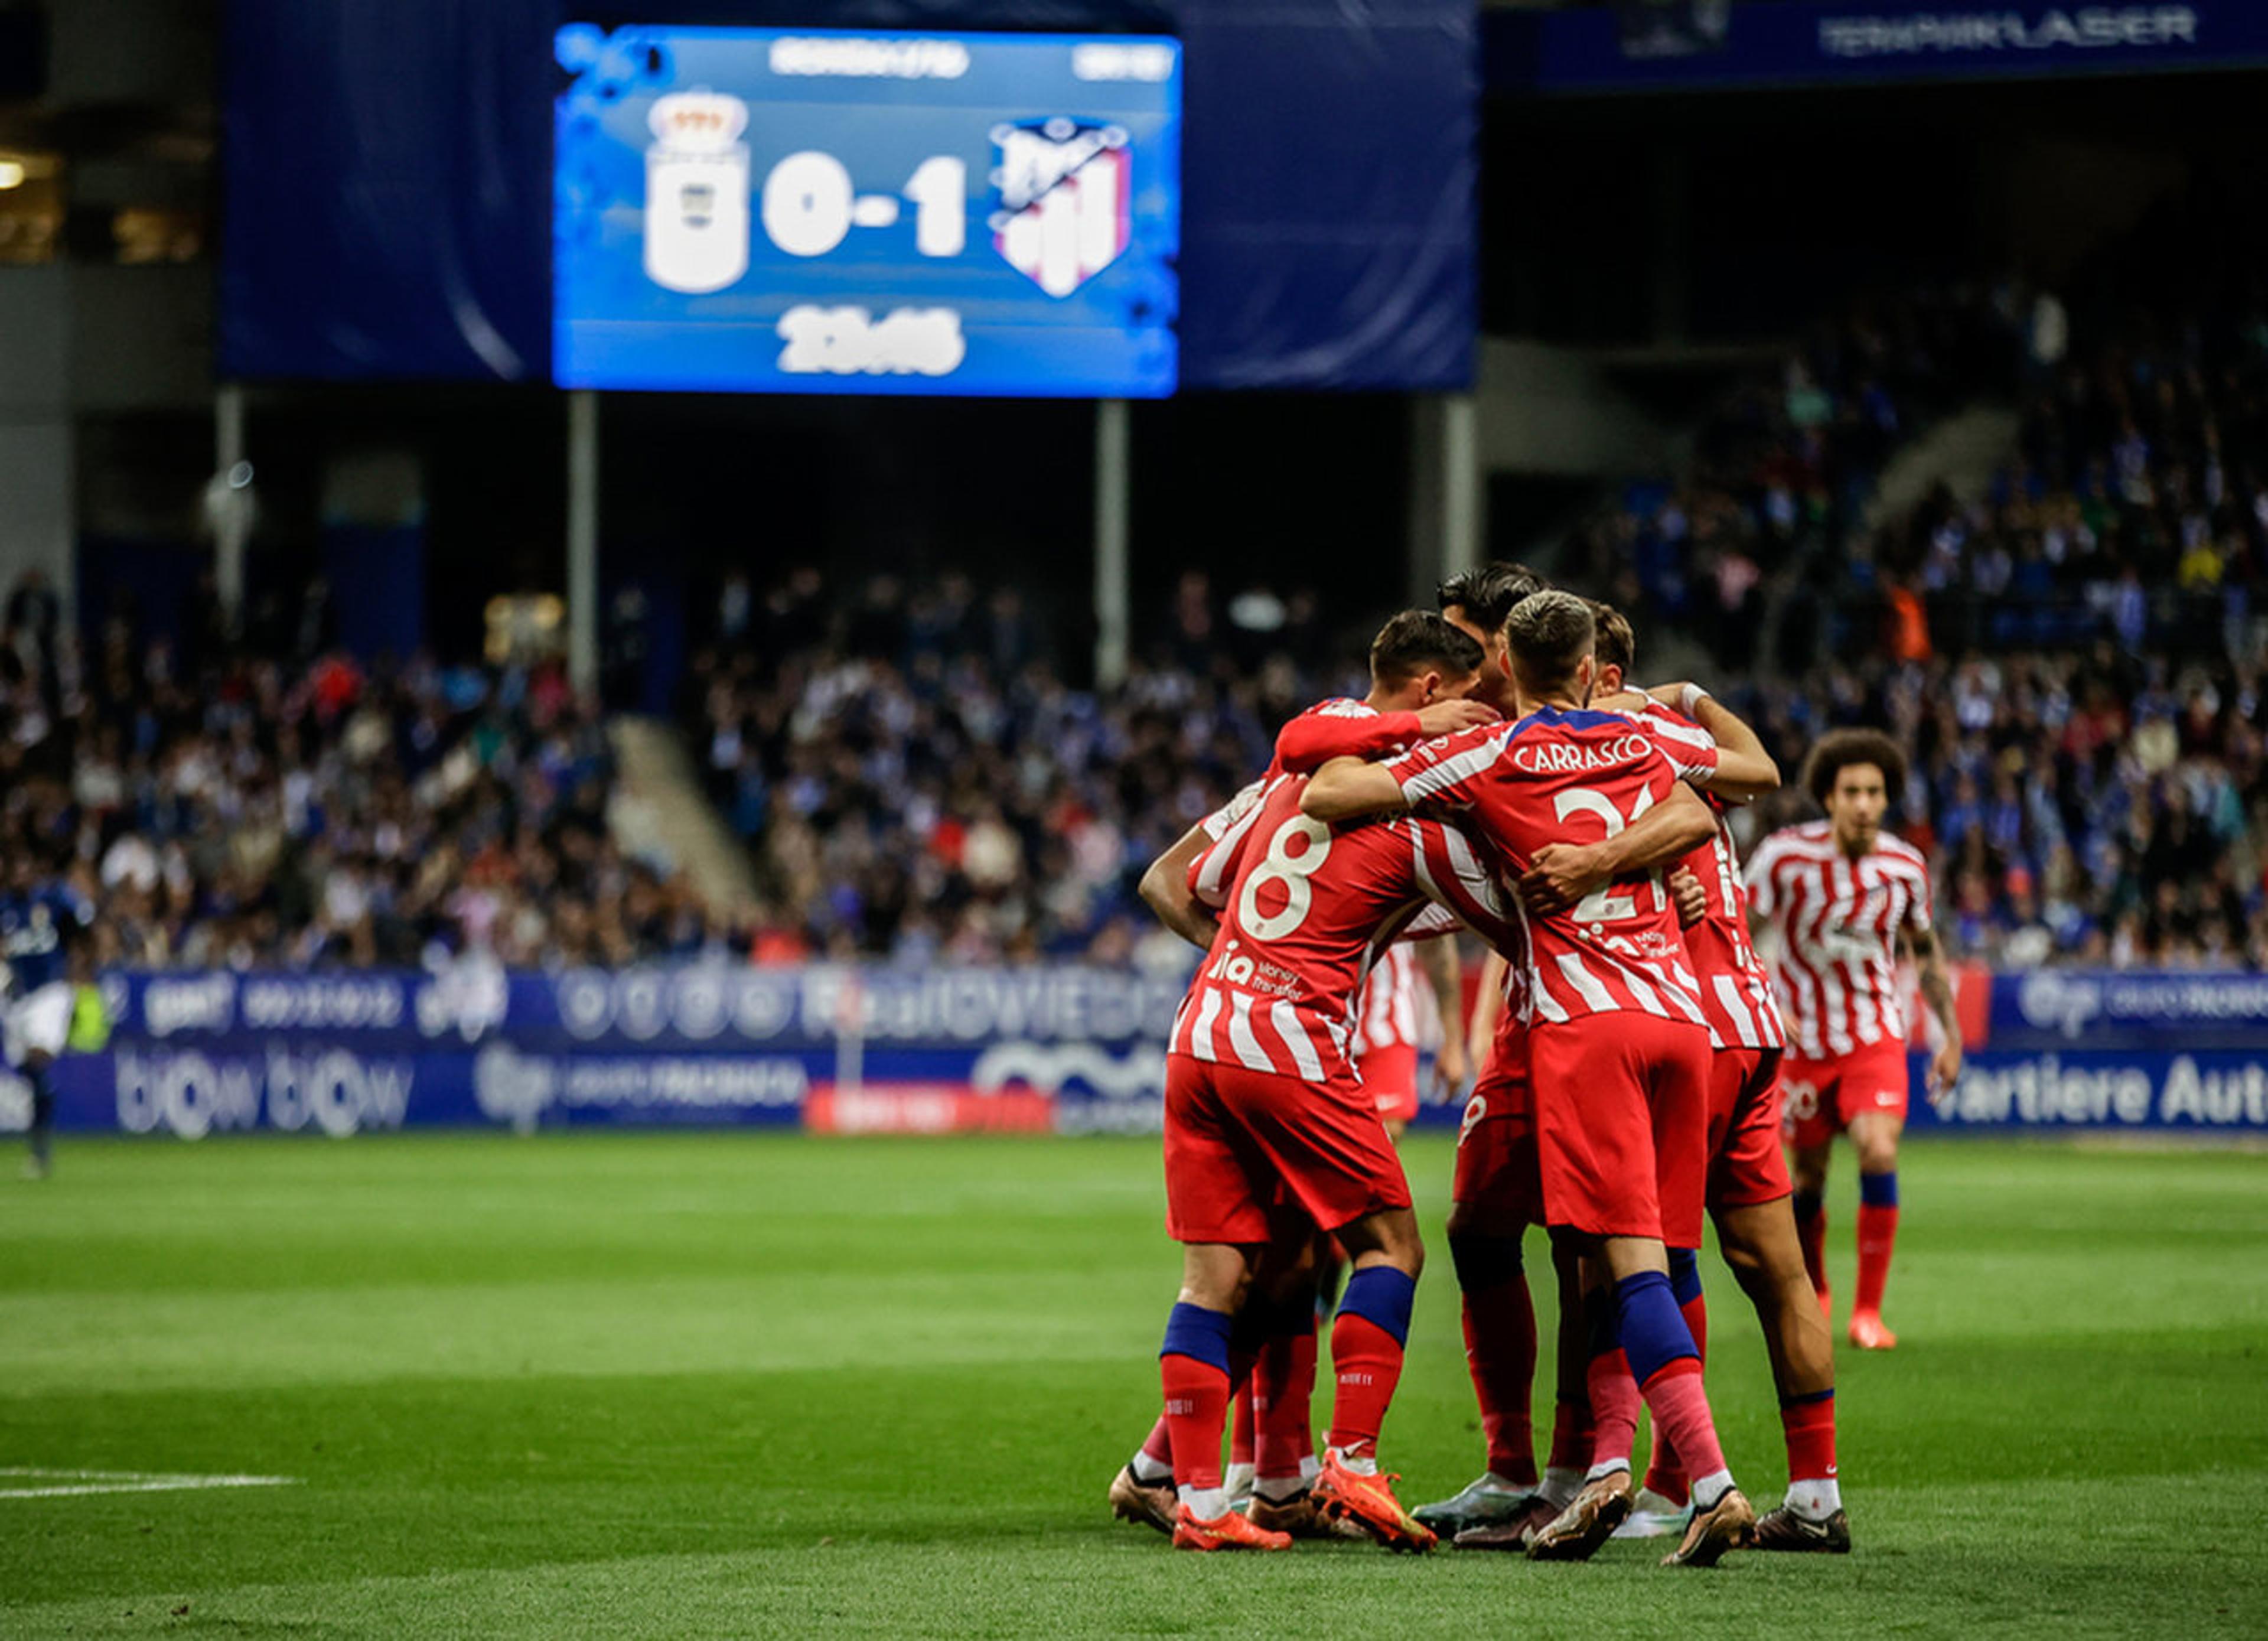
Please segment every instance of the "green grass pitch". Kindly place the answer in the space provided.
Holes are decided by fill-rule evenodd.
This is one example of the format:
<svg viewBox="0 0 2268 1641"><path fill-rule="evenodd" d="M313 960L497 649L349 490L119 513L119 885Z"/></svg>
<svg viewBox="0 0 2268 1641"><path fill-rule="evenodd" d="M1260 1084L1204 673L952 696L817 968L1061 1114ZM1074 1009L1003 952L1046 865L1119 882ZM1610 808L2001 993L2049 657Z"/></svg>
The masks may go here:
<svg viewBox="0 0 2268 1641"><path fill-rule="evenodd" d="M1841 1461L1859 1549L1849 1558L1735 1556L1712 1573L1658 1569L1659 1545L1618 1544L1582 1567L1447 1552L1418 1561L1356 1545L1303 1546L1280 1557L1189 1556L1107 1516L1103 1490L1153 1415L1156 1344L1175 1282L1153 1143L1005 1139L901 1141L676 1134L66 1144L54 1181L0 1188L0 1467L31 1469L285 1475L291 1487L0 1498L0 1636L1074 1635L1448 1636L2268 1633L2268 1157L1955 1142L1912 1148L1890 1314L1905 1343L1890 1357L1843 1357ZM1385 1448L1412 1502L1454 1491L1479 1468L1448 1262L1437 1242ZM1762 1350L1739 1293L1712 1264L1710 1383L1734 1468L1761 1504L1786 1481ZM1408 1151L1430 1236L1444 1211L1450 1144L1427 1137ZM1843 1175L1830 1235L1847 1292L1852 1181Z"/></svg>

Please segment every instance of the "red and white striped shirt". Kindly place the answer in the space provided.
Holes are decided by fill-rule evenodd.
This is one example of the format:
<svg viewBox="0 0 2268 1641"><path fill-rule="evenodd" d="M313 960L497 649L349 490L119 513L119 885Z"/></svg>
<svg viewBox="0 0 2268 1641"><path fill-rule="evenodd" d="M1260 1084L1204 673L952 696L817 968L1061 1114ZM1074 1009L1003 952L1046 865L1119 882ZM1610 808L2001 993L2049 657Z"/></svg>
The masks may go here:
<svg viewBox="0 0 2268 1641"><path fill-rule="evenodd" d="M1678 863L1693 874L1706 892L1708 906L1701 920L1683 930L1687 953L1700 985L1697 997L1711 1032L1713 1049L1784 1048L1786 1032L1767 969L1753 946L1748 925L1749 901L1726 806L1711 798L1718 820L1714 835ZM1696 731L1698 725L1656 702L1641 710L1640 716L1675 730Z"/></svg>
<svg viewBox="0 0 2268 1641"><path fill-rule="evenodd" d="M1263 793L1273 780L1286 773L1306 775L1336 756L1376 758L1399 753L1423 737L1415 711L1383 713L1360 700L1337 696L1319 702L1287 722L1279 732L1270 766L1261 777L1248 784L1200 823L1211 841L1188 867L1189 886L1197 901L1217 911L1224 905L1251 834ZM1425 906L1404 932L1406 938L1425 938L1452 933L1461 925L1454 914L1439 904Z"/></svg>
<svg viewBox="0 0 2268 1641"><path fill-rule="evenodd" d="M1386 950L1373 970L1359 998L1356 1051L1358 1057L1377 1050L1420 1046L1419 974L1413 946L1406 937Z"/></svg>
<svg viewBox="0 0 2268 1641"><path fill-rule="evenodd" d="M1716 745L1705 733L1667 734L1664 725L1616 711L1543 710L1514 724L1489 725L1426 743L1389 764L1414 811L1464 810L1471 826L1518 877L1546 845L1573 841L1580 828L1601 828L1611 837L1668 795L1680 780L1705 780L1717 767ZM1580 1016L1631 1010L1705 1025L1673 908L1658 873L1606 886L1565 912L1522 918L1529 938L1507 1000L1528 1024L1563 1023Z"/></svg>
<svg viewBox="0 0 2268 1641"><path fill-rule="evenodd" d="M1830 1060L1882 1041L1904 1042L1909 1027L1898 969L1900 936L1932 929L1931 886L1926 858L1912 845L1883 832L1875 850L1853 860L1834 842L1830 823L1822 820L1781 830L1765 840L1748 868L1747 883L1756 914L1772 922L1780 938L1772 971L1793 1052L1806 1059Z"/></svg>
<svg viewBox="0 0 2268 1641"><path fill-rule="evenodd" d="M1358 995L1374 965L1429 902L1447 908L1500 949L1520 949L1511 915L1476 850L1456 828L1415 817L1331 825L1304 817L1298 807L1305 777L1280 776L1268 783L1248 819L1250 839L1226 898L1219 932L1177 1014L1170 1049L1196 1058L1318 1082L1354 1073Z"/></svg>

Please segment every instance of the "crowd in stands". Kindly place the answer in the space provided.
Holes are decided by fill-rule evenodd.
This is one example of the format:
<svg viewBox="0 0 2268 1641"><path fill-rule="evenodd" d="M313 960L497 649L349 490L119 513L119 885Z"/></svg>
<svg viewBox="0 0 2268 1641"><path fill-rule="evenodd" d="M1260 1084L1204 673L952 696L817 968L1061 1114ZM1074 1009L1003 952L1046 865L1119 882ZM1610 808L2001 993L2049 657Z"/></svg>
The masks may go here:
<svg viewBox="0 0 2268 1641"><path fill-rule="evenodd" d="M1192 571L1154 611L1125 684L1098 694L1053 619L1016 588L954 574L838 585L804 568L770 582L729 578L679 695L678 715L720 814L752 851L760 901L727 928L664 871L624 857L605 824L613 770L600 722L555 669L364 668L336 653L181 655L113 630L81 661L34 584L11 598L0 637L0 850L52 863L102 901L113 959L175 965L392 963L476 946L512 963L609 963L703 950L791 960L1187 961L1134 893L1145 863L1265 764L1276 726L1319 695L1359 691L1360 633L1311 590L1222 589ZM1930 852L1954 951L2007 964L2268 965L2264 625L2250 596L2268 562L2268 326L2214 321L2096 335L2049 296L2002 284L1853 308L1726 398L1676 481L1636 484L1574 530L1550 574L1635 614L1641 665L1688 664L1756 721L1791 775L1821 730L1851 723L1889 727L1912 756L1898 824ZM1921 428L1982 395L2021 405L2015 452L1981 495L1933 494L1904 519L1867 517L1884 466ZM1756 831L1801 812L1793 784L1750 820Z"/></svg>
<svg viewBox="0 0 2268 1641"><path fill-rule="evenodd" d="M1265 762L1274 727L1306 701L1360 687L1344 669L1302 669L1284 655L1256 669L1183 666L1162 641L1123 689L1100 696L1065 686L1047 656L1001 637L1001 612L957 578L923 587L876 584L848 612L826 613L815 579L778 597L782 629L802 641L716 649L699 659L686 714L717 801L757 855L774 950L924 960L985 960L1080 954L1119 961L1154 936L1132 893L1143 865ZM1913 757L1900 827L1935 863L1941 915L1956 953L2022 968L2055 960L2131 967L2268 964L2268 915L2257 839L2268 835L2268 703L2255 662L2185 666L2102 637L2073 649L1898 659L1885 648L1795 676L1734 682L1727 698L1751 716L1792 777L1818 733L1846 723L1889 726ZM1199 583L1183 585L1167 629L1230 629ZM1806 813L1793 780L1745 824L1750 837Z"/></svg>
<svg viewBox="0 0 2268 1641"><path fill-rule="evenodd" d="M1012 589L982 590L955 573L916 585L879 576L844 604L806 570L758 599L742 584L727 585L720 642L695 659L682 710L718 808L756 853L762 896L756 953L976 962L1051 957L1187 961L1139 905L1134 887L1147 863L1265 764L1277 725L1328 686L1292 658L1329 649L1312 595L1254 594L1219 609L1203 575L1183 577L1164 629L1123 687L1103 695L1069 685L1046 624Z"/></svg>
<svg viewBox="0 0 2268 1641"><path fill-rule="evenodd" d="M27 583L0 629L0 855L36 879L62 879L98 909L97 947L102 961L168 968L411 965L477 948L511 965L612 963L698 949L713 936L701 908L680 884L622 853L608 829L613 760L594 706L571 692L558 666L367 669L342 654L183 656L166 641L137 645L115 624L84 659L59 628L45 590Z"/></svg>
<svg viewBox="0 0 2268 1641"><path fill-rule="evenodd" d="M1742 385L1705 432L1698 458L1675 485L1636 485L1577 531L1569 566L1645 614L1642 623L1701 637L1786 760L1823 727L1858 722L1891 727L1914 756L1904 828L1933 853L1942 911L1957 950L2019 966L2058 959L2131 966L2268 965L2260 839L2268 835L2261 666L2267 636L2251 598L2268 562L2268 328L2245 312L2092 335L2051 295L2005 285L1919 296L1844 315L1781 369ZM2014 401L2021 414L2015 451L1980 495L1963 501L1940 487L1905 517L1868 524L1875 482L1903 439L1946 410L1978 398Z"/></svg>

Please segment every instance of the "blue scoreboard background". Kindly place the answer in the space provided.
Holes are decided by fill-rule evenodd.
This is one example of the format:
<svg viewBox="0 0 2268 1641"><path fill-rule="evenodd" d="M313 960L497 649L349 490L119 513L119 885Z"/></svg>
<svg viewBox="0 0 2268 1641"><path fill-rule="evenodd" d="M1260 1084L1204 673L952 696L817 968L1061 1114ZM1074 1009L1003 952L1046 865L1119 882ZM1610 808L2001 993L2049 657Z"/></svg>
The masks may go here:
<svg viewBox="0 0 2268 1641"><path fill-rule="evenodd" d="M563 386L680 390L1161 397L1177 385L1181 46L1169 38L947 33L568 25L556 33L556 55L572 78L556 106L553 376Z"/></svg>

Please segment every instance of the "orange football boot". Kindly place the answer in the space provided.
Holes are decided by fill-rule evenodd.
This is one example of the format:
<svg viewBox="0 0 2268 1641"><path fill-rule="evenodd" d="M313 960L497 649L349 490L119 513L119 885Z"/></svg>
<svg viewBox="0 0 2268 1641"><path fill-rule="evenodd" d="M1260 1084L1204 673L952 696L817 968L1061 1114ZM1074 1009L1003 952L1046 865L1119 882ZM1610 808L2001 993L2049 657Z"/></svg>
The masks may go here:
<svg viewBox="0 0 2268 1641"><path fill-rule="evenodd" d="M1292 1541L1288 1534L1260 1528L1233 1509L1211 1520L1200 1520L1185 1504L1178 1506L1172 1542L1178 1549L1199 1551L1233 1550L1281 1551L1291 1549Z"/></svg>
<svg viewBox="0 0 2268 1641"><path fill-rule="evenodd" d="M1311 1494L1319 1510L1332 1520L1354 1522L1381 1545L1392 1550L1422 1553L1433 1549L1438 1536L1403 1509L1390 1485L1400 1477L1382 1473L1364 1475L1349 1468L1337 1449L1328 1450L1320 1473L1312 1486Z"/></svg>

